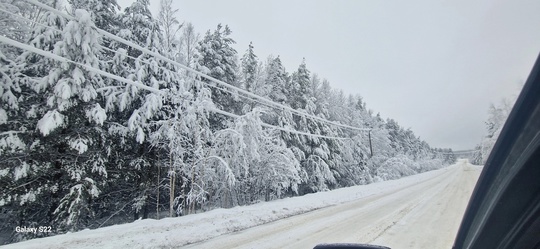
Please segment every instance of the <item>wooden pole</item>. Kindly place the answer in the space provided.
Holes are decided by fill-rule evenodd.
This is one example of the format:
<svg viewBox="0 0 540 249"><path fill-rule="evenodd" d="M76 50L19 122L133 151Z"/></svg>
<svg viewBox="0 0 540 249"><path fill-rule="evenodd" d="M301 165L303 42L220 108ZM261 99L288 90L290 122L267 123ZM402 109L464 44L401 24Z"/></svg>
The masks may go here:
<svg viewBox="0 0 540 249"><path fill-rule="evenodd" d="M370 159L373 155L372 143L371 138L371 130L368 130L369 143L370 147Z"/></svg>

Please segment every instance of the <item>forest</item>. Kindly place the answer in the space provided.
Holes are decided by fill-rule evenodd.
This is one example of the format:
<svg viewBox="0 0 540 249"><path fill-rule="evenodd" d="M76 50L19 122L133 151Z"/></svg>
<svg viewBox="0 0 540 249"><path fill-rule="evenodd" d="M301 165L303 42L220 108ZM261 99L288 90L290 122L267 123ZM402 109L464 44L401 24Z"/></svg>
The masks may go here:
<svg viewBox="0 0 540 249"><path fill-rule="evenodd" d="M434 148L393 119L385 119L368 108L361 96L348 94L331 87L331 83L308 69L308 59L301 61L297 69L286 71L279 56L257 57L254 43L240 53L233 48L234 41L231 26L220 24L200 35L189 21L182 22L171 0L162 0L159 15L151 16L148 0L137 0L121 11L115 0L51 0L38 1L57 11L48 10L27 1L0 0L0 78L0 238L6 243L128 222L139 219L171 217L201 212L216 208L227 208L356 185L394 179L443 167L455 161L451 149ZM16 233L15 226L52 226L51 233ZM131 43L118 42L120 38Z"/></svg>

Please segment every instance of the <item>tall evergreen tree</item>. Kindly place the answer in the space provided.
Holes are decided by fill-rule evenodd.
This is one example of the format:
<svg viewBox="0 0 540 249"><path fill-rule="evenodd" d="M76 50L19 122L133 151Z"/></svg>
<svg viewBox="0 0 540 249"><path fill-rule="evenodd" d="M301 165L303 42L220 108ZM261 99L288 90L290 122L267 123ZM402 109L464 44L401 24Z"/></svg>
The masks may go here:
<svg viewBox="0 0 540 249"><path fill-rule="evenodd" d="M99 188L104 183L107 176L106 164L106 149L105 133L102 126L107 117L102 101L99 97L96 90L104 86L100 76L79 66L56 62L49 74L38 84L46 99L50 110L37 122L37 128L48 143L59 152L53 157L56 164L64 170L67 178L59 192L64 195L54 213L62 228L69 229L77 229L85 226L93 213L90 207L93 198L98 197L100 192ZM54 53L70 60L99 69L99 56L101 48L99 42L99 36L88 12L79 9L74 12L77 21L70 21L64 29L63 39L55 44Z"/></svg>
<svg viewBox="0 0 540 249"><path fill-rule="evenodd" d="M304 58L297 71L293 73L290 83L288 88L290 92L288 97L289 105L296 109L306 109L311 94L310 92L311 88L310 77L310 73L306 66L305 60Z"/></svg>
<svg viewBox="0 0 540 249"><path fill-rule="evenodd" d="M17 56L13 61L2 53L1 58L2 62L0 67L1 75L0 79L1 105L0 116L2 120L0 127L3 132L0 135L0 153L3 162L0 166L1 178L0 203L9 215L2 226L36 222L53 222L53 213L62 195L57 190L61 183L61 176L66 172L55 165L55 160L51 160L48 155L53 151L48 145L46 139L41 136L36 128L38 122L50 108L40 86L37 82L43 82L56 62L30 52L20 53L14 49L10 57ZM38 22L55 28L56 30L49 29L36 25L29 37L31 46L51 52L55 49L55 44L62 39L62 32L56 31L63 30L67 22L63 17L48 12L38 18ZM12 232L11 241L17 241L38 235L32 234L19 234ZM20 189L16 186L28 186ZM5 231L10 230L6 226Z"/></svg>
<svg viewBox="0 0 540 249"><path fill-rule="evenodd" d="M246 52L242 58L242 62L243 84L244 89L251 92L254 85L256 81L258 65L257 56L254 54L252 42L250 42L249 46Z"/></svg>
<svg viewBox="0 0 540 249"><path fill-rule="evenodd" d="M288 92L286 87L288 83L288 76L283 66L279 57L279 56L275 58L271 57L268 58L266 73L266 81L265 83L271 87L270 93L269 95L270 99L276 102L283 104L287 101Z"/></svg>
<svg viewBox="0 0 540 249"><path fill-rule="evenodd" d="M212 34L209 29L204 37L199 43L198 51L199 57L197 63L198 69L217 79L238 87L239 83L237 77L238 73L237 58L237 52L231 45L235 43L230 36L232 32L227 25L224 27L219 23L216 29ZM222 87L206 79L201 79L211 85L216 86L211 88L211 94L212 100L216 107L227 112L240 113L241 107L235 94L231 94L229 89L221 90L216 87L223 88ZM226 120L223 116L213 115L211 122L213 129L221 129L226 127Z"/></svg>
<svg viewBox="0 0 540 249"><path fill-rule="evenodd" d="M116 14L120 7L116 0L68 0L69 3L72 9L71 11L73 15L76 9L83 9L91 13L92 19L96 27L112 33L116 32L119 24L117 19Z"/></svg>

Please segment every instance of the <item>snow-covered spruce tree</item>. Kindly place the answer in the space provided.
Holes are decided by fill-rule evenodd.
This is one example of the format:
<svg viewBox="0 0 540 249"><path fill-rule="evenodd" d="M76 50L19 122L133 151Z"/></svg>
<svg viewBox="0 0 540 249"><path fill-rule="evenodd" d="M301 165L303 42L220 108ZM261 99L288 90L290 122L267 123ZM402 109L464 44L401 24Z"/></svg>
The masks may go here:
<svg viewBox="0 0 540 249"><path fill-rule="evenodd" d="M15 181L23 182L28 181L33 183L17 191L27 191L18 195L14 193L12 200L19 203L22 213L36 212L40 215L26 215L24 219L36 219L25 222L34 222L46 215L52 218L48 222L55 225L59 231L67 229L76 229L84 226L93 214L90 208L93 199L99 195L99 188L107 174L104 164L107 156L102 150L106 147L104 143L102 125L107 116L100 103L96 89L102 86L101 78L97 75L81 66L66 62L60 62L47 59L28 53L23 53L19 59L22 63L16 79L25 91L35 91L19 99L24 101L26 112L19 110L19 115L26 115L27 119L22 127L33 141L26 144L27 156L22 163L18 160L20 166L15 168ZM44 15L42 23L61 29L62 33L39 26L33 34L32 45L41 49L48 50L69 60L95 68L100 68L97 56L100 52L99 37L87 11L77 10L75 14L77 20L66 23L62 18L50 13ZM31 205L34 201L46 203L45 207L34 209L37 205Z"/></svg>
<svg viewBox="0 0 540 249"><path fill-rule="evenodd" d="M317 110L316 108L315 112L316 115L320 115L326 118L330 117L329 116L330 99L332 93L329 81L325 79L323 79L321 83L317 88L317 89L313 91L313 94L316 100L316 104ZM312 80L315 81L317 80Z"/></svg>
<svg viewBox="0 0 540 249"><path fill-rule="evenodd" d="M251 92L253 91L253 86L255 83L257 76L258 62L257 57L254 53L253 48L254 48L252 42L250 42L249 46L246 52L242 58L241 60L242 72L242 78L243 88Z"/></svg>
<svg viewBox="0 0 540 249"><path fill-rule="evenodd" d="M69 5L71 8L71 13L73 16L75 9L83 9L90 13L92 20L97 28L114 34L117 33L121 23L117 14L120 8L116 0L68 0ZM113 59L114 53L110 51L103 50L99 56L101 63L105 63ZM107 48L115 48L112 43L111 39L107 37L101 37L100 43ZM105 85L109 86L110 79L105 79ZM109 68L105 65L101 65L102 68L107 69Z"/></svg>
<svg viewBox="0 0 540 249"><path fill-rule="evenodd" d="M289 83L287 87L289 90L289 94L287 97L288 103L292 108L297 109L305 109L309 99L310 93L310 85L311 87L310 78L310 73L306 66L305 60L304 58L297 71L294 72Z"/></svg>
<svg viewBox="0 0 540 249"><path fill-rule="evenodd" d="M338 168L339 176L338 181L341 186L348 186L371 183L372 181L368 166L369 158L369 146L364 138L363 134L358 134L350 139L342 140L339 144L341 159L338 163Z"/></svg>
<svg viewBox="0 0 540 249"><path fill-rule="evenodd" d="M371 182L371 176L369 170L369 163L371 159L371 152L369 144L369 138L371 134L372 141L375 140L375 132L363 131L358 131L347 129L341 129L342 134L341 137L349 137L352 139L340 140L339 146L342 160L338 165L337 169L339 173L338 181L341 186L347 186L353 184L363 184ZM337 95L331 93L328 102L336 101L332 99L338 96L341 101L336 103L342 105L342 110L336 110L341 117L351 126L376 129L377 125L373 123L363 104L362 98L357 95L350 95L346 98L342 98L342 95ZM322 87L324 88L326 84L323 82ZM329 109L334 108L334 106L330 106Z"/></svg>
<svg viewBox="0 0 540 249"><path fill-rule="evenodd" d="M91 208L92 202L99 194L99 188L105 181L107 174L105 164L107 160L107 152L106 133L101 127L107 118L107 114L103 108L104 102L98 95L96 89L103 87L103 81L99 75L80 66L64 62L56 62L48 75L38 82L39 92L42 92L50 109L37 123L37 128L44 137L44 141L58 153L50 158L66 174L63 178L64 182L59 187L59 193L62 197L58 206L53 213L59 229L73 230L84 227L93 215ZM54 53L75 62L99 69L100 37L92 21L89 13L84 10L75 10L76 21L70 21L63 30L63 39L55 44Z"/></svg>
<svg viewBox="0 0 540 249"><path fill-rule="evenodd" d="M12 227L22 221L22 215L26 212L32 212L30 205L34 209L39 209L32 202L36 200L36 195L40 192L40 188L22 189L18 189L17 186L31 181L33 175L38 175L43 172L36 172L31 170L26 162L21 163L20 158L28 155L28 148L31 141L32 132L28 132L25 128L26 125L19 124L24 121L24 112L22 113L24 101L21 99L23 91L18 81L15 80L14 69L15 63L7 58L0 49L0 162L0 206L4 218L0 228L4 231L10 231ZM19 241L24 237L13 232L10 235L10 241ZM31 203L27 204L29 198ZM39 219L44 219L42 215Z"/></svg>
<svg viewBox="0 0 540 249"><path fill-rule="evenodd" d="M271 86L267 84L265 77L268 75L264 73L264 68L262 64L258 61L257 57L254 53L252 43L250 43L248 48L246 52L243 56L241 60L241 67L242 71L240 79L242 83L242 87L248 91L265 98L269 98L269 95L271 90ZM245 103L242 109L242 113L246 113L252 110L255 106L259 106L258 102L251 101Z"/></svg>
<svg viewBox="0 0 540 249"><path fill-rule="evenodd" d="M269 95L270 99L276 102L283 104L287 101L288 92L286 88L288 79L288 76L283 66L279 57L274 58L270 56L267 61L265 84L270 87L270 91Z"/></svg>
<svg viewBox="0 0 540 249"><path fill-rule="evenodd" d="M152 204L160 204L165 198L159 196L160 187L164 187L169 164L165 164L167 160L161 146L153 145L149 138L159 128L155 122L161 120L169 114L164 112L164 107L167 96L131 85L127 85L122 82L110 81L110 85L105 89L104 93L107 97L107 109L113 113L110 119L109 134L113 140L112 144L116 153L109 159L114 163L113 167L116 169L111 177L114 181L109 183L112 193L118 193L116 197L117 202L112 204L111 209L115 206L119 208L131 207L135 219L148 217ZM174 86L173 92L180 92L179 80L175 73L176 68L136 49L115 43L111 43L112 47L117 51L109 65L111 71L131 80L158 89L169 89ZM118 16L122 23L117 35L157 53L162 50L162 39L157 22L152 16L148 7L150 3L146 0L137 0ZM122 188L125 192L114 191Z"/></svg>
<svg viewBox="0 0 540 249"><path fill-rule="evenodd" d="M332 155L326 140L325 139L311 136L301 136L302 142L298 147L302 149L306 156L306 160L302 162L302 168L307 172L308 179L305 183L308 192L315 192L327 190L334 187L337 182L335 176L335 167L330 166L337 166L332 160L336 154ZM302 117L297 120L297 129L313 134L320 135L333 135L326 125L309 118ZM316 107L312 96L307 102L307 106L305 111L309 114L314 114Z"/></svg>
<svg viewBox="0 0 540 249"><path fill-rule="evenodd" d="M307 109L313 110L313 103L309 96L310 84L309 72L306 67L304 59L296 72L294 72L287 88L289 89L287 99L287 104L293 108L304 111ZM308 131L308 121L311 125L311 120L309 120L304 116L293 115L288 113L290 115L280 115L278 122L281 127L291 126L292 130L304 131L304 132ZM306 155L306 143L307 141L305 136L299 136L298 134L282 133L282 136L288 147L293 147L303 152L301 154L297 153L299 157L296 158L300 161L304 160ZM310 105L308 107L308 101ZM287 114L285 111L283 114Z"/></svg>
<svg viewBox="0 0 540 249"><path fill-rule="evenodd" d="M301 162L301 175L305 180L300 188L300 194L329 189L329 186L336 184L336 180L332 171L329 166L330 159L330 151L328 145L324 139L285 132L281 132L282 138L286 143L287 147L291 148L295 155L297 160ZM289 105L294 108L313 115L317 109L316 100L312 92L312 87L309 73L304 60L296 72L294 72L289 83L287 100ZM278 122L281 126L290 127L294 130L320 135L324 133L331 133L329 128L310 118L304 116L290 115L279 115Z"/></svg>
<svg viewBox="0 0 540 249"><path fill-rule="evenodd" d="M181 74L178 68L139 51L119 46L111 67L113 72L117 72L125 77L163 91L163 94L151 92L130 85L122 87L123 83L112 82L118 86L107 92L108 100L107 107L115 112L110 130L111 134L116 140L116 151L123 151L113 158L119 173L118 180L111 184L121 189L129 189L128 194L119 195L120 207L131 206L134 212L134 218L148 217L150 207L156 207L157 218L161 210L169 210L169 215L179 214L193 210L195 203L200 204L202 195L195 194L194 182L199 180L194 173L196 168L200 167L208 134L207 114L204 110L205 103L211 103L208 91L191 77ZM150 14L147 1L136 1L119 17L126 24L119 31L119 35L140 45L156 53L162 53L164 49L163 40L157 24ZM125 169L136 169L126 174ZM135 60L127 56L137 56Z"/></svg>
<svg viewBox="0 0 540 249"><path fill-rule="evenodd" d="M237 51L231 45L235 43L230 36L232 33L228 26L223 27L220 23L212 34L209 29L203 39L199 42L197 63L197 69L217 79L238 87L239 86L238 73ZM238 101L238 97L228 92L229 89L222 90L211 87L212 100L217 108L225 111L240 114L241 106ZM217 130L225 128L230 120L219 114L212 114L210 122L213 130ZM206 79L202 80L220 88L224 87L215 84Z"/></svg>
<svg viewBox="0 0 540 249"><path fill-rule="evenodd" d="M342 161L343 141L334 139L321 138L319 142L311 144L311 154L321 156L329 167L335 178L337 180L329 185L330 187L349 186L352 184L344 183L341 179L346 178L349 172L341 162ZM331 90L329 86L329 82L325 79L321 81L319 77L314 73L310 81L310 98L313 102L312 108L305 111L323 119L328 119L329 115L328 111L329 105L329 95L331 95ZM310 127L314 127L309 131L317 134L334 137L344 137L347 135L338 127L321 122L314 122Z"/></svg>
<svg viewBox="0 0 540 249"><path fill-rule="evenodd" d="M286 94L285 84L287 79L287 75L284 68L281 64L279 57L275 58L270 55L264 65L257 70L258 74L256 78L254 93L281 104L285 104ZM259 105L255 102L252 102L253 106L259 106L257 107L264 109L261 114L261 120L266 123L273 125L279 125L280 121L279 120L283 112L283 110L272 108L265 109L267 107Z"/></svg>
<svg viewBox="0 0 540 249"><path fill-rule="evenodd" d="M69 3L73 11L77 9L83 9L90 13L93 21L96 27L112 33L116 32L119 24L116 16L117 12L120 8L116 0L68 0Z"/></svg>
<svg viewBox="0 0 540 249"><path fill-rule="evenodd" d="M402 130L402 129L395 120L391 119L387 119L385 128L387 129L389 134L389 138L391 142L391 146L394 150L396 153L403 150L403 147L401 141L403 140L400 129Z"/></svg>
<svg viewBox="0 0 540 249"><path fill-rule="evenodd" d="M480 165L481 165L483 160L482 159L482 148L481 144L477 144L474 149L475 150L473 154L472 158L470 162L471 164Z"/></svg>
<svg viewBox="0 0 540 249"><path fill-rule="evenodd" d="M36 128L39 121L51 107L47 102L39 83L44 82L56 61L35 54L31 52L25 52L21 54L12 54L18 57L13 61L2 54L0 85L1 96L0 100L2 120L0 138L0 157L2 162L0 166L1 178L0 205L8 215L1 226L6 226L6 231L13 231L9 241L17 241L43 235L44 234L26 234L16 233L11 228L17 225L28 225L42 223L53 224L52 213L55 209L61 196L58 190L61 177L65 172L55 165L54 155L58 152L42 136ZM31 34L29 44L37 48L52 52L56 43L62 39L63 33L36 25ZM66 20L52 13L47 12L39 18L38 22L59 30L65 29Z"/></svg>

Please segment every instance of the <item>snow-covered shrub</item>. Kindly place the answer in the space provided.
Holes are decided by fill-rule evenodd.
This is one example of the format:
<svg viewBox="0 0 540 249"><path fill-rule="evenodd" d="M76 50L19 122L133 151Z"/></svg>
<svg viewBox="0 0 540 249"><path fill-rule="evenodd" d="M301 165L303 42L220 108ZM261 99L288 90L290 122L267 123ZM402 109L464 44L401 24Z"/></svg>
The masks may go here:
<svg viewBox="0 0 540 249"><path fill-rule="evenodd" d="M415 174L416 173L411 166L412 166L416 163L408 157L404 155L397 155L387 160L381 165L377 168L376 175L377 179L384 180L389 180L401 178L401 177Z"/></svg>

